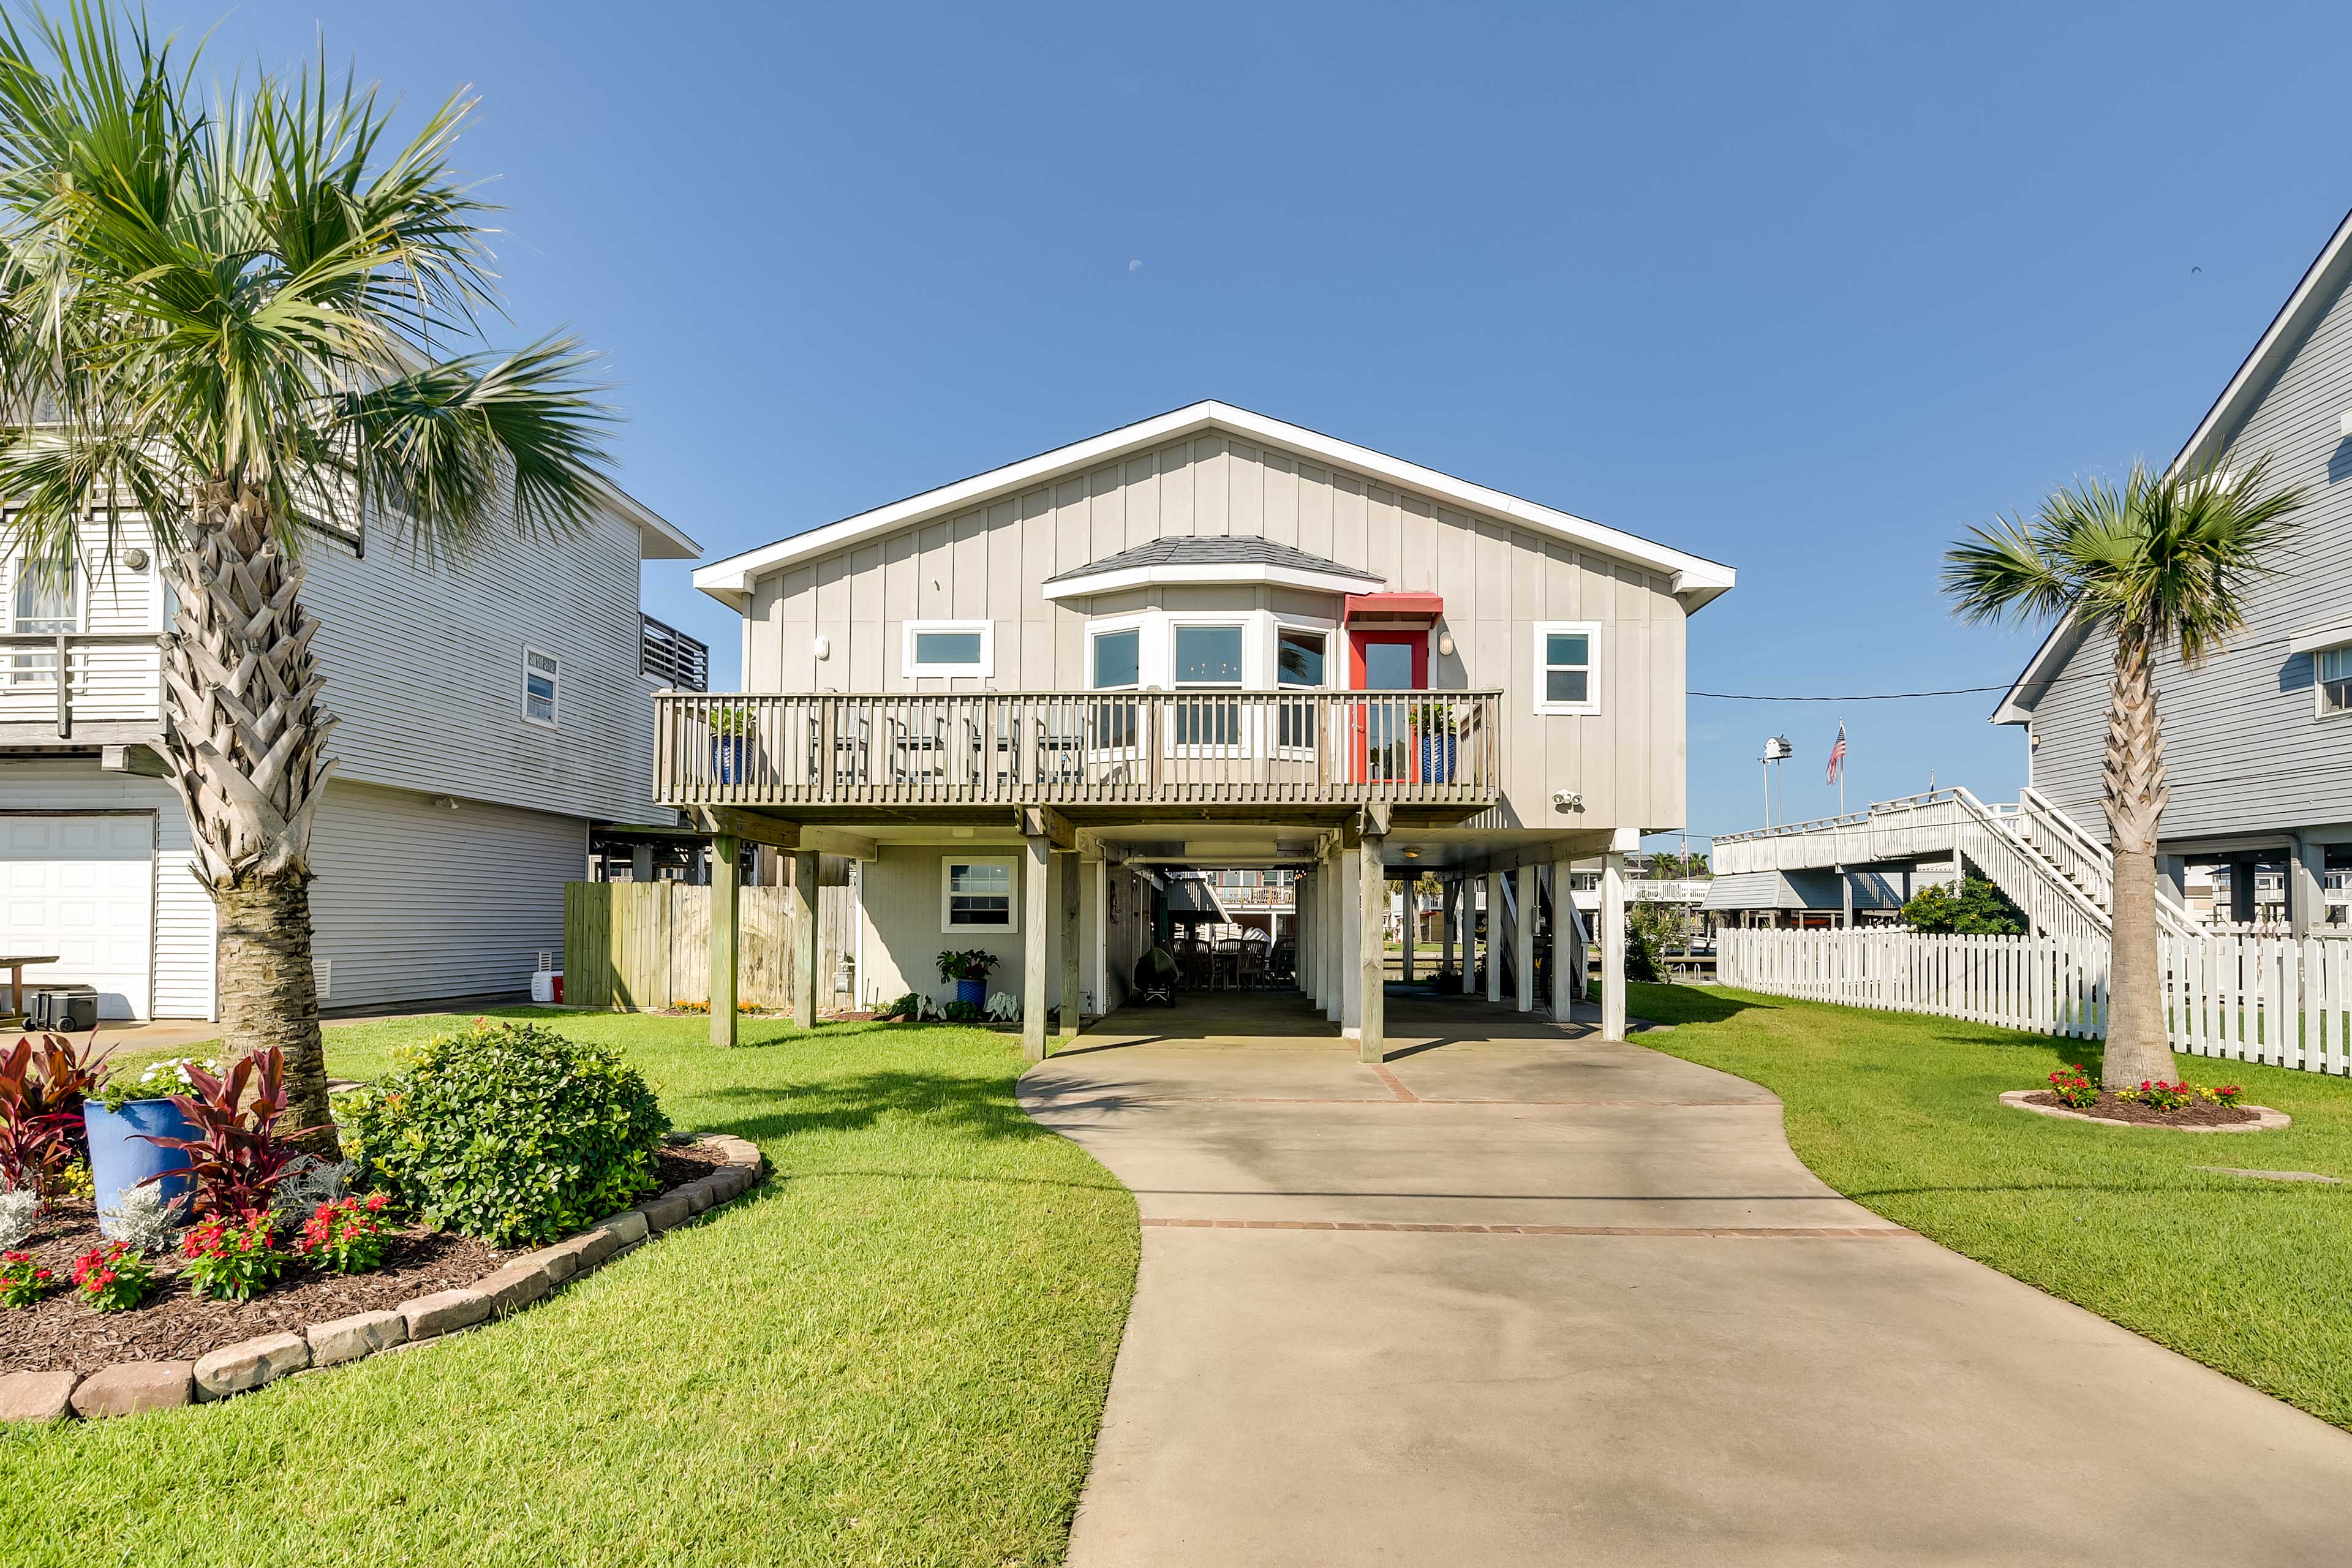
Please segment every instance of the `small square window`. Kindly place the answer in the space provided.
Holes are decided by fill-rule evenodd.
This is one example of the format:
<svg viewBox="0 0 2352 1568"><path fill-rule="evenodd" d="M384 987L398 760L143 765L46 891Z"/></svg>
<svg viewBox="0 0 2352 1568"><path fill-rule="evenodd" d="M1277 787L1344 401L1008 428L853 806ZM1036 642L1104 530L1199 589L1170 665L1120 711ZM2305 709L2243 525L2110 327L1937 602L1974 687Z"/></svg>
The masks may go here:
<svg viewBox="0 0 2352 1568"><path fill-rule="evenodd" d="M942 931L946 935L979 931L1013 932L1017 927L1014 907L1015 872L1012 857L950 857L942 862Z"/></svg>
<svg viewBox="0 0 2352 1568"><path fill-rule="evenodd" d="M1139 632L1134 628L1098 634L1093 639L1092 687L1096 689L1125 689L1136 688L1139 682Z"/></svg>
<svg viewBox="0 0 2352 1568"><path fill-rule="evenodd" d="M1597 712L1595 655L1600 626L1591 623L1539 623L1535 629L1535 711L1538 714L1588 714Z"/></svg>
<svg viewBox="0 0 2352 1568"><path fill-rule="evenodd" d="M561 667L559 658L527 647L524 651L524 717L528 722L551 728L557 726Z"/></svg>

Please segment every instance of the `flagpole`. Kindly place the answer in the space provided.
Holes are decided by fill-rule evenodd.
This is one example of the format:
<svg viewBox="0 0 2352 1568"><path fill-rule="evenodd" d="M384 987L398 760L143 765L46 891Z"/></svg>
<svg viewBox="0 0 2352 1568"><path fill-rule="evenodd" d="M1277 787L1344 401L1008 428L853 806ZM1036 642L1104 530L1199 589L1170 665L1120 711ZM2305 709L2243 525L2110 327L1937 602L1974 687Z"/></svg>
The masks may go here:
<svg viewBox="0 0 2352 1568"><path fill-rule="evenodd" d="M1846 768L1843 757L1838 771L1840 795L1840 816L1846 815L1846 800L1845 781ZM1842 717L1839 721L1839 734L1842 742L1844 738L1844 729Z"/></svg>

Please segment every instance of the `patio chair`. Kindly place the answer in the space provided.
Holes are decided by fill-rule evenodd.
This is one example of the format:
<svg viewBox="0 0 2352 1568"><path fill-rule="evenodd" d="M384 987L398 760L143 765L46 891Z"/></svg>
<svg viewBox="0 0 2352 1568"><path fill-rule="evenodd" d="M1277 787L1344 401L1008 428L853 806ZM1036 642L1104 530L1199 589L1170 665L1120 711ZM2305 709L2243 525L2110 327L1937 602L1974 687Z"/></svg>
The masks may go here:
<svg viewBox="0 0 2352 1568"><path fill-rule="evenodd" d="M965 723L974 781L993 785L1000 793L1018 781L1020 718L1003 717L992 734L984 731L980 721L966 719Z"/></svg>
<svg viewBox="0 0 2352 1568"><path fill-rule="evenodd" d="M946 719L935 716L927 725L920 721L892 718L887 721L893 730L893 770L895 782L935 784L944 780L946 768Z"/></svg>

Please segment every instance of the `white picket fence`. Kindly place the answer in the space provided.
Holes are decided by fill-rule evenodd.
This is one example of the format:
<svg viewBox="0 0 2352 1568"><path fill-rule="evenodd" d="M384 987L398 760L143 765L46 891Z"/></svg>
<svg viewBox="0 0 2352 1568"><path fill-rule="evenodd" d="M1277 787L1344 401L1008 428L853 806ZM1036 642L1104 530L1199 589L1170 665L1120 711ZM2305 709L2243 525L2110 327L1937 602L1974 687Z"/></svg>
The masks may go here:
<svg viewBox="0 0 2352 1568"><path fill-rule="evenodd" d="M1934 1015L2075 1038L2102 1037L2105 1029L2108 952L2104 938L1944 935L1872 930L1724 931L1717 938L1718 983L1763 993L1861 1007ZM2178 1052L2341 1075L2352 1073L2352 941L2336 938L2167 933L2159 937L2170 1042Z"/></svg>

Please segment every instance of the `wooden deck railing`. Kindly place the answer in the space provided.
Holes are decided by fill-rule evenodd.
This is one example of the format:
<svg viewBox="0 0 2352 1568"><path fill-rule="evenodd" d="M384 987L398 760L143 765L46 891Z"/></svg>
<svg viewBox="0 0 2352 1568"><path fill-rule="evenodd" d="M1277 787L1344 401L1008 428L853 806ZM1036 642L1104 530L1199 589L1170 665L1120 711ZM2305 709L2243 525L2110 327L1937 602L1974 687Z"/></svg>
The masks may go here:
<svg viewBox="0 0 2352 1568"><path fill-rule="evenodd" d="M161 652L157 634L32 633L0 636L0 737L32 735L73 738L77 723L155 724L161 721Z"/></svg>
<svg viewBox="0 0 2352 1568"><path fill-rule="evenodd" d="M871 696L660 693L656 797L666 805L797 805L1026 804L1350 804L1378 801L1481 807L1497 798L1502 762L1497 692L1137 692Z"/></svg>

